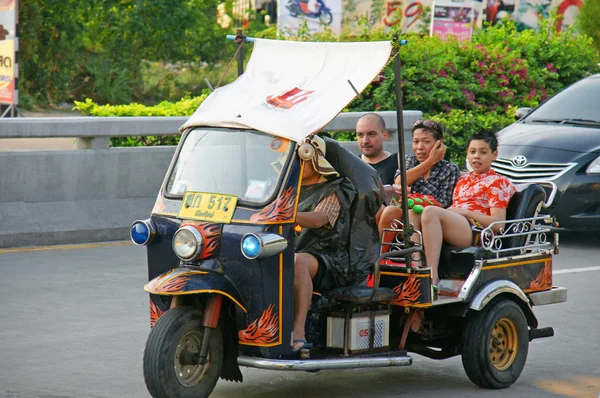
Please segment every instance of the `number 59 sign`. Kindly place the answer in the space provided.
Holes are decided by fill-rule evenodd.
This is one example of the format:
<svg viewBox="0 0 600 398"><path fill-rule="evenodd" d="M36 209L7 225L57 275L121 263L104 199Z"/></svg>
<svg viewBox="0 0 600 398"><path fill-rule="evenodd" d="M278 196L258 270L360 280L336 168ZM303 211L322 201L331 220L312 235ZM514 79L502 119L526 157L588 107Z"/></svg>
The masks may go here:
<svg viewBox="0 0 600 398"><path fill-rule="evenodd" d="M413 24L418 21L418 19L423 13L424 6L420 0L408 0L408 4L404 8L405 1L401 0L388 0L386 8L386 15L383 21L386 26L392 27L402 22L403 27L402 32L408 31Z"/></svg>

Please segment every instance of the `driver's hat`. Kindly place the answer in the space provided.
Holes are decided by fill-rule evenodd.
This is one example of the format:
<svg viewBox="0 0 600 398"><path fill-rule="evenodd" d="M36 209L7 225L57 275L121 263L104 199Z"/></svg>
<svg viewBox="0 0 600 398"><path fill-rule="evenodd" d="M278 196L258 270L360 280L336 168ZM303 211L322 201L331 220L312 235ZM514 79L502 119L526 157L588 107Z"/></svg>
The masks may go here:
<svg viewBox="0 0 600 398"><path fill-rule="evenodd" d="M329 175L339 177L339 174L333 167L325 157L326 149L326 144L324 140L320 137L314 134L309 140L307 137L307 141L315 150L311 160L315 170L322 175L328 176Z"/></svg>

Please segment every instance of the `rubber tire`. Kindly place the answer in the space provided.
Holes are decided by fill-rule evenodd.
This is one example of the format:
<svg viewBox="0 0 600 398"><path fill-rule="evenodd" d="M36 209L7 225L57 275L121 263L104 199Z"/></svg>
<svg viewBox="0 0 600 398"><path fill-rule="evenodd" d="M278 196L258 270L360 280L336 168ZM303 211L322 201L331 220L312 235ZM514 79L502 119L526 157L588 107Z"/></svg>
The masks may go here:
<svg viewBox="0 0 600 398"><path fill-rule="evenodd" d="M320 12L319 18L320 22L325 23L323 24L329 25L332 23L332 19L333 19L332 15L330 12L330 11L325 10Z"/></svg>
<svg viewBox="0 0 600 398"><path fill-rule="evenodd" d="M158 320L148 336L143 359L143 369L145 382L149 392L155 398L188 397L208 397L213 390L219 378L223 361L223 343L221 330L218 328L211 331L209 342L210 363L207 372L201 382L193 387L185 387L177 379L174 369L174 358L177 345L183 336L189 332L198 328L202 329L202 312L194 307L182 306L167 311Z"/></svg>
<svg viewBox="0 0 600 398"><path fill-rule="evenodd" d="M488 304L483 310L473 313L463 332L462 341L462 361L465 372L471 381L482 388L493 389L500 389L509 387L518 379L525 365L528 353L529 337L527 320L522 310L518 304L508 299L499 299ZM517 355L509 368L503 371L496 369L492 363L489 354L489 347L491 334L496 323L503 318L508 318L514 323L518 339Z"/></svg>

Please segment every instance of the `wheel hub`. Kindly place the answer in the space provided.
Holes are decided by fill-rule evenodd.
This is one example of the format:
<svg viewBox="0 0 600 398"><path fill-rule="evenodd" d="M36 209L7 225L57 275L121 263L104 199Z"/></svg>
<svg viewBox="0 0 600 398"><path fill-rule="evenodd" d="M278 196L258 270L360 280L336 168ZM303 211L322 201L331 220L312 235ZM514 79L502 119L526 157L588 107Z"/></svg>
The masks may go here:
<svg viewBox="0 0 600 398"><path fill-rule="evenodd" d="M177 345L174 358L174 369L177 379L181 385L189 388L198 385L202 380L208 368L210 361L210 352L208 353L207 362L205 365L198 364L198 362L203 333L200 331L190 331L180 339Z"/></svg>
<svg viewBox="0 0 600 398"><path fill-rule="evenodd" d="M512 365L517 355L519 341L516 327L513 321L507 318L502 318L497 322L492 331L490 339L489 350L490 359L494 367L500 371L505 371Z"/></svg>

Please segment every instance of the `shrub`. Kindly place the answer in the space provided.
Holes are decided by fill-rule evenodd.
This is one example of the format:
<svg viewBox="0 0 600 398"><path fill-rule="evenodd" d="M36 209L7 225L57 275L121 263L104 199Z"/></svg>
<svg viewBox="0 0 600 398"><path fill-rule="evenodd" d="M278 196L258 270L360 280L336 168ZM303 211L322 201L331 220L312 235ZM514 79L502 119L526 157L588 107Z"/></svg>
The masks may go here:
<svg viewBox="0 0 600 398"><path fill-rule="evenodd" d="M85 115L106 117L111 116L191 116L208 95L208 90L204 90L201 96L195 97L184 97L179 101L174 103L165 101L153 106L147 106L136 103L125 105L98 105L89 98L82 102L75 101L75 108ZM176 145L179 140L179 136L144 136L142 137L112 137L110 141L110 146L144 146L167 145Z"/></svg>
<svg viewBox="0 0 600 398"><path fill-rule="evenodd" d="M516 107L527 106L532 108L560 89L592 73L599 71L597 54L593 48L589 37L576 35L573 29L555 33L553 19L541 22L539 31L530 30L519 32L511 21L478 31L470 42L442 41L436 37L407 36L410 45L400 48L402 90L404 109L422 110L426 116L441 122L447 126L449 157L461 165L463 161L465 140L472 133L483 128L498 130L513 122ZM383 71L382 76L370 85L347 107L346 111L395 110L395 97L393 71L391 61ZM362 28L352 35L347 30L338 38L329 30L311 35L304 23L292 39L308 41L352 41L389 40L389 33L372 29L364 18L359 24ZM105 108L99 111L91 101L81 106L79 102L76 108L86 114L107 115L116 115L117 110ZM254 36L274 38L277 33L276 29L270 28ZM336 133L335 138L354 138L352 133ZM153 109L152 114L163 114ZM166 102L162 107L169 107ZM142 112L141 108L134 111Z"/></svg>

